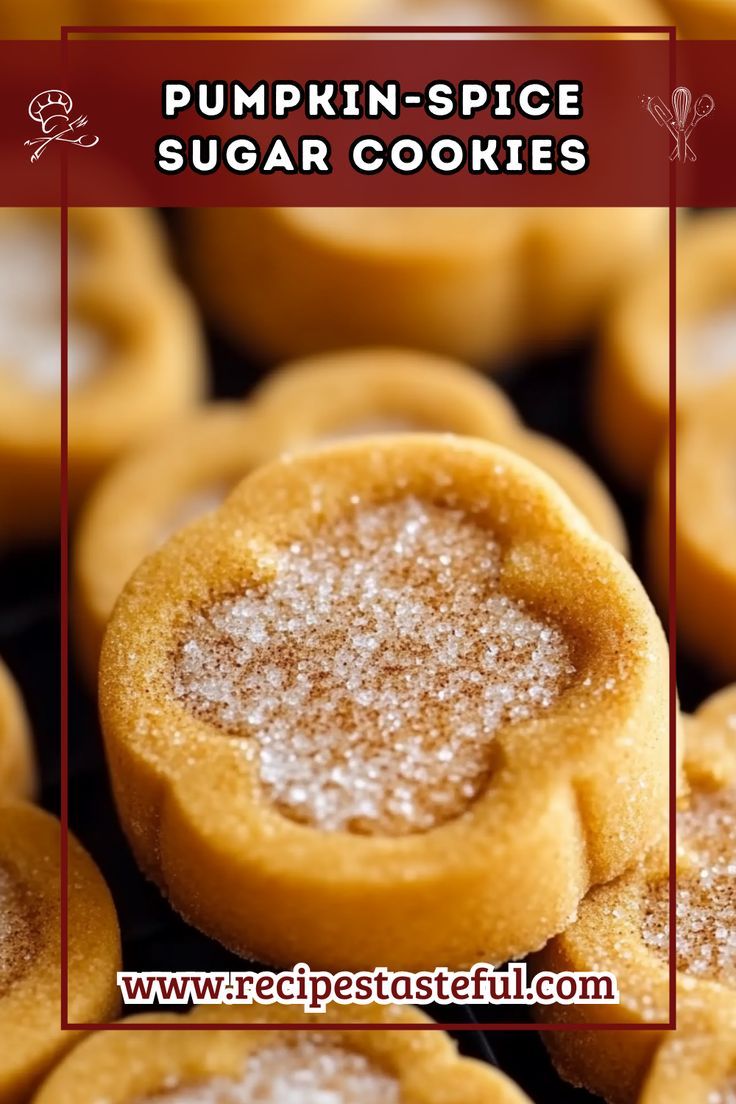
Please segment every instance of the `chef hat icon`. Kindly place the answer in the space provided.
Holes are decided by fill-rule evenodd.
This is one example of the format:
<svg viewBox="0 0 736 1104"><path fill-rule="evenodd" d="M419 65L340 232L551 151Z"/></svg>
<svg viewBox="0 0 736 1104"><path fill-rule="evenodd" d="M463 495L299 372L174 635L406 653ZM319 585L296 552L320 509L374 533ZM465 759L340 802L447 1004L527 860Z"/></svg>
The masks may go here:
<svg viewBox="0 0 736 1104"><path fill-rule="evenodd" d="M28 113L33 120L41 124L44 134L53 128L56 120L62 120L67 121L72 109L73 102L69 94L61 90L56 89L45 91L35 96L29 105Z"/></svg>

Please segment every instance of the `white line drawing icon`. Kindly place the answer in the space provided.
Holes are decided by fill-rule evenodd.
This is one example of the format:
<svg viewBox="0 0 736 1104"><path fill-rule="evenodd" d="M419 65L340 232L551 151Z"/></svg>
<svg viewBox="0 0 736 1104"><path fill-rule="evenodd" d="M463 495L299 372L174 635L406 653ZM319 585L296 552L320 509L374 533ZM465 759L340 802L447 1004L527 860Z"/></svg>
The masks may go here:
<svg viewBox="0 0 736 1104"><path fill-rule="evenodd" d="M51 89L40 93L31 100L27 111L31 119L40 124L42 131L42 137L25 140L24 145L28 147L34 147L30 162L36 162L51 143L57 141L79 146L83 148L91 148L99 143L99 136L87 133L82 133L75 137L69 137L87 125L89 119L83 114L72 120L73 101L69 94L59 89Z"/></svg>
<svg viewBox="0 0 736 1104"><path fill-rule="evenodd" d="M675 145L670 155L670 160L687 161L696 161L697 157L689 142L693 131L700 121L710 115L716 106L712 96L707 93L700 95L692 109L692 94L689 88L679 85L672 93L671 109L659 96L641 98L646 108L658 124L667 128L675 140Z"/></svg>

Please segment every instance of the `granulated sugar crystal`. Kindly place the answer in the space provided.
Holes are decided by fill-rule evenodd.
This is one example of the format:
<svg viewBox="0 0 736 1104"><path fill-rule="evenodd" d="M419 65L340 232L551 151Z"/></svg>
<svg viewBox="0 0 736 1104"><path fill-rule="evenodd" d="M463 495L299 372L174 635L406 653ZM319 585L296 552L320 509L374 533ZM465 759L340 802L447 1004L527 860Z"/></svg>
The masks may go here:
<svg viewBox="0 0 736 1104"><path fill-rule="evenodd" d="M710 793L695 793L689 808L678 815L678 834L681 845L694 861L695 869L685 871L678 878L676 902L677 946L677 969L692 976L708 978L736 987L736 788ZM668 885L663 881L652 888L643 919L644 941L664 958L668 953Z"/></svg>
<svg viewBox="0 0 736 1104"><path fill-rule="evenodd" d="M567 642L560 629L499 590L501 550L489 531L464 512L407 497L387 504L355 507L305 541L293 544L278 555L273 582L217 602L194 615L180 647L175 665L174 692L198 716L235 735L255 740L260 781L269 797L287 816L322 829L396 835L425 830L459 815L483 788L492 766L493 739L500 726L533 717L551 706L573 674Z"/></svg>
<svg viewBox="0 0 736 1104"><path fill-rule="evenodd" d="M134 1104L400 1104L400 1093L398 1083L362 1055L306 1037L294 1043L267 1046L250 1055L244 1074L236 1079L221 1077L211 1079L198 1085L175 1087L158 1094L137 1099Z"/></svg>
<svg viewBox="0 0 736 1104"><path fill-rule="evenodd" d="M10 870L0 864L0 998L4 995L31 960L33 931L29 906L22 888Z"/></svg>

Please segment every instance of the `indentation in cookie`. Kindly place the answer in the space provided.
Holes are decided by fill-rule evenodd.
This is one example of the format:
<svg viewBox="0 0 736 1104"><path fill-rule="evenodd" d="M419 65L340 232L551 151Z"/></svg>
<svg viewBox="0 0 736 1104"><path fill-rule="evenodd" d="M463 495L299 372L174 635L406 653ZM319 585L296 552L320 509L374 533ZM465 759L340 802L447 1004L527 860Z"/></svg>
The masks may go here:
<svg viewBox="0 0 736 1104"><path fill-rule="evenodd" d="M34 219L18 217L0 226L0 369L30 389L42 393L59 391L61 383L61 364L59 334L60 320L60 252L59 235L53 224ZM99 331L78 318L70 317L68 333L68 379L70 389L82 385L98 371L104 357L106 342ZM69 263L71 281L80 249L79 243L71 241Z"/></svg>
<svg viewBox="0 0 736 1104"><path fill-rule="evenodd" d="M264 791L286 816L325 830L397 835L426 830L461 814L485 786L494 763L494 738L500 726L533 717L551 707L574 673L568 643L561 629L500 590L501 550L492 533L467 513L410 497L379 505L363 505L355 498L349 511L310 538L280 550L271 583L219 601L194 616L183 637L175 662L173 692L194 714L233 735L254 737L244 745L255 757Z"/></svg>
<svg viewBox="0 0 736 1104"><path fill-rule="evenodd" d="M267 1046L255 1051L248 1059L245 1071L238 1079L216 1077L196 1085L168 1087L155 1095L136 1099L132 1104L400 1104L400 1090L396 1080L374 1065L363 1055L307 1037L301 1038L294 1044L286 1043Z"/></svg>
<svg viewBox="0 0 736 1104"><path fill-rule="evenodd" d="M694 867L678 877L676 904L677 942L677 969L689 975L711 979L730 986L736 985L736 788L709 793L699 792L694 794L688 809L678 814L678 835L681 845ZM645 942L663 958L667 958L669 945L668 928L668 883L663 879L652 887L645 906L642 931Z"/></svg>
<svg viewBox="0 0 736 1104"><path fill-rule="evenodd" d="M692 329L687 336L689 344L689 353L695 374L701 377L703 382L710 384L726 376L736 374L736 302L713 314Z"/></svg>
<svg viewBox="0 0 736 1104"><path fill-rule="evenodd" d="M32 964L38 928L38 917L30 894L10 867L0 864L0 999L4 996Z"/></svg>

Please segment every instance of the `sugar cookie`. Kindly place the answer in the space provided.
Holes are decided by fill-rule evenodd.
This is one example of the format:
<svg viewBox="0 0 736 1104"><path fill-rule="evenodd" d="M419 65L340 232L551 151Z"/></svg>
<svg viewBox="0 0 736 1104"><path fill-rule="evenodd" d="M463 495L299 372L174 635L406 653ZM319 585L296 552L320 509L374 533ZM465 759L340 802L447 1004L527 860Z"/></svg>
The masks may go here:
<svg viewBox="0 0 736 1104"><path fill-rule="evenodd" d="M524 430L506 396L486 379L454 362L399 350L376 350L329 354L286 366L267 379L254 396L255 409L236 403L205 407L162 439L126 457L101 481L81 519L74 558L75 619L79 654L90 684L95 686L101 641L114 604L123 586L143 558L188 521L216 506L235 483L260 463L283 452L369 432L432 430L486 437L519 452L551 474L600 533L624 553L627 545L623 524L611 497L587 466L563 446Z"/></svg>
<svg viewBox="0 0 736 1104"><path fill-rule="evenodd" d="M483 438L506 446L536 464L553 477L599 533L625 554L628 544L621 516L604 486L582 460L557 442L526 430L503 391L472 370L451 360L403 350L375 348L324 355L293 363L270 375L254 396L262 412L273 417L274 432L286 449L332 439L381 432L446 432Z"/></svg>
<svg viewBox="0 0 736 1104"><path fill-rule="evenodd" d="M374 0L369 9L375 18L366 22L405 24L420 23L427 25L577 25L581 26L632 25L659 25L662 21L662 11L658 4L647 0L540 0L462 0L456 3L451 0Z"/></svg>
<svg viewBox="0 0 736 1104"><path fill-rule="evenodd" d="M130 445L168 424L195 402L203 387L204 358L196 316L185 293L164 268L161 241L148 216L134 210L96 208L70 211L69 428L69 490L72 509L102 469ZM59 254L56 212L6 209L0 213L0 530L3 539L18 541L51 537L58 531L60 447Z"/></svg>
<svg viewBox="0 0 736 1104"><path fill-rule="evenodd" d="M622 478L639 489L647 483L666 438L669 413L669 343L668 332L669 302L669 251L665 248L660 256L629 284L626 293L613 312L606 329L594 387L592 412L601 447ZM736 210L682 218L677 246L678 414L685 414L703 393L727 377L736 376Z"/></svg>
<svg viewBox="0 0 736 1104"><path fill-rule="evenodd" d="M239 26L316 25L340 22L346 11L350 14L359 9L354 0L349 3L345 0L109 0L102 15L102 24L134 24L144 26Z"/></svg>
<svg viewBox="0 0 736 1104"><path fill-rule="evenodd" d="M715 388L689 411L681 422L677 436L677 499L676 532L678 641L714 671L728 678L736 678L736 519L733 508L733 471L736 453L736 376ZM649 528L649 565L653 590L662 608L667 609L669 570L669 466L667 453L661 459L654 481Z"/></svg>
<svg viewBox="0 0 736 1104"><path fill-rule="evenodd" d="M414 347L489 366L533 344L575 336L587 324L608 293L613 275L635 264L661 220L661 212L611 209L603 220L583 211L459 208L271 208L191 210L186 216L186 250L192 281L214 321L235 340L275 360L357 345L382 344ZM562 272L551 285L549 270Z"/></svg>
<svg viewBox="0 0 736 1104"><path fill-rule="evenodd" d="M725 1009L722 1018L701 1028L678 1032L666 1040L658 1050L638 1104L736 1104L736 1014Z"/></svg>
<svg viewBox="0 0 736 1104"><path fill-rule="evenodd" d="M239 952L282 964L302 956L314 966L354 968L384 964L406 968L502 961L537 947L569 921L590 885L613 877L663 830L667 798L667 665L663 633L642 589L623 557L598 538L549 477L507 450L469 439L405 434L334 446L264 467L240 484L220 510L195 523L142 563L117 604L104 641L100 672L101 713L116 803L140 865L188 920Z"/></svg>
<svg viewBox="0 0 736 1104"><path fill-rule="evenodd" d="M680 37L692 39L736 39L736 0L661 0L668 17L668 21L674 21L677 25Z"/></svg>
<svg viewBox="0 0 736 1104"><path fill-rule="evenodd" d="M11 797L29 799L34 795L37 783L35 758L30 727L20 693L9 671L0 659L0 801Z"/></svg>
<svg viewBox="0 0 736 1104"><path fill-rule="evenodd" d="M90 685L96 686L98 661L103 634L117 597L139 563L186 523L218 505L236 482L274 453L273 443L261 422L245 404L221 403L206 406L160 438L125 457L101 480L81 518L74 555L74 616L78 654Z"/></svg>
<svg viewBox="0 0 736 1104"><path fill-rule="evenodd" d="M243 1024L244 1030L97 1033L86 1039L50 1076L33 1099L33 1104L134 1104L235 1104L244 1100L275 1104L290 1100L308 1104L419 1104L515 1104L528 1104L528 1098L499 1071L476 1060L460 1057L452 1040L443 1031L407 1030L408 1026L426 1027L430 1019L415 1009L392 1006L328 1006L326 1013L308 1014L293 1006L200 1007L184 1016L151 1014L129 1018L128 1023L195 1024ZM376 1025L377 1030L336 1030L338 1024ZM279 1029L284 1024L314 1025L315 1031ZM268 1031L247 1030L249 1024L273 1024ZM330 1031L318 1030L332 1024Z"/></svg>
<svg viewBox="0 0 736 1104"><path fill-rule="evenodd" d="M79 1037L73 1032L60 1030L60 981L59 824L52 816L30 805L16 802L0 805L0 897L4 922L0 927L0 1036L3 1042L3 1057L0 1063L0 1104L25 1104L34 1088L64 1051L72 1047ZM116 1016L119 1006L115 971L120 968L120 938L111 896L95 865L76 840L69 837L69 920L68 941L70 1022L99 1022Z"/></svg>
<svg viewBox="0 0 736 1104"><path fill-rule="evenodd" d="M690 789L678 815L677 964L677 1025L684 1030L717 1028L727 1015L736 1016L736 928L734 924L736 881L733 858L736 853L736 687L731 687L708 700L686 723L686 774ZM577 921L537 956L538 965L548 970L610 970L616 974L621 995L620 1005L537 1008L536 1015L545 1022L571 1021L597 1023L667 1023L669 1011L667 846L662 842L641 865L612 883L593 890L583 903ZM614 1104L632 1104L660 1045L669 1037L665 1031L646 1032L584 1032L545 1033L545 1040L561 1075L576 1084L582 1084Z"/></svg>
<svg viewBox="0 0 736 1104"><path fill-rule="evenodd" d="M0 14L0 39L59 39L62 25L74 25L80 22L80 6L72 0L35 0L31 6L20 0L4 0Z"/></svg>

